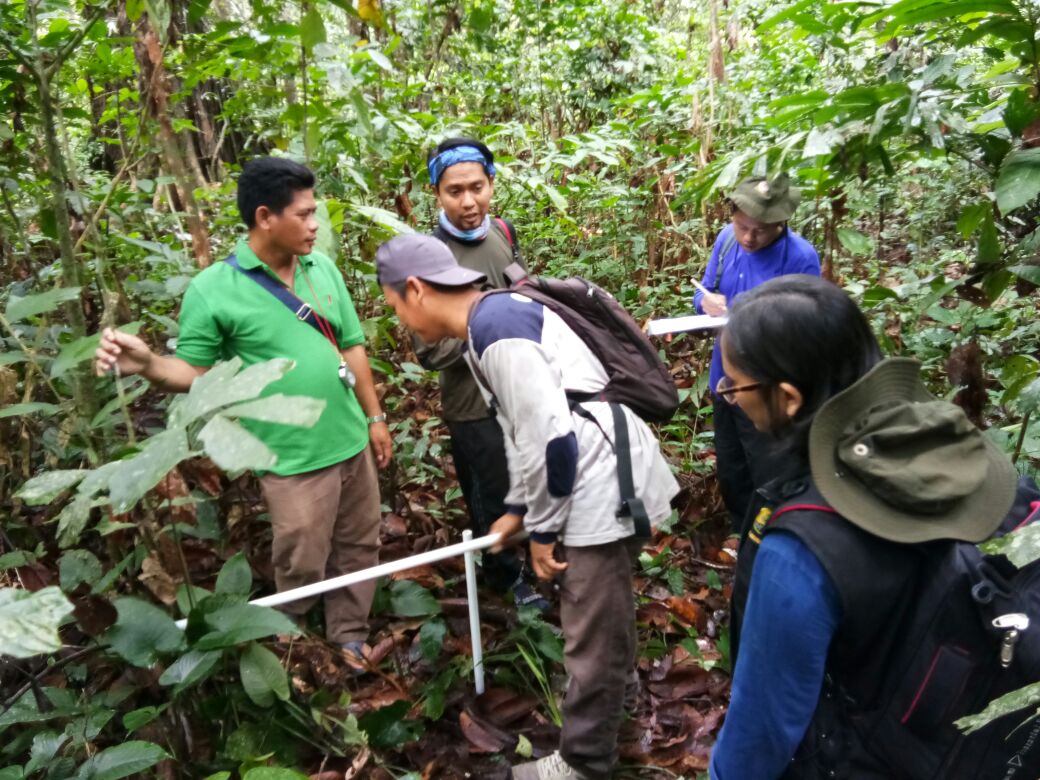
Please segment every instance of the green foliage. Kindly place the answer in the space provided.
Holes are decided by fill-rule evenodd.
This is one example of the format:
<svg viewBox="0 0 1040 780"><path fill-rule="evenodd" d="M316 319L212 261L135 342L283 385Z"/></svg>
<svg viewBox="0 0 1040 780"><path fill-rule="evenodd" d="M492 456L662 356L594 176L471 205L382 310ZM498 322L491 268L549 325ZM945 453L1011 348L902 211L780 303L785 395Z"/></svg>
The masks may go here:
<svg viewBox="0 0 1040 780"><path fill-rule="evenodd" d="M34 593L14 588L0 588L0 656L5 655L22 658L58 650L63 645L56 631L65 618L72 611L73 606L57 587L47 587Z"/></svg>
<svg viewBox="0 0 1040 780"><path fill-rule="evenodd" d="M1017 567L1022 568L1040 559L1040 524L1032 523L1016 531L998 539L990 541L980 545L981 549L988 554L999 555L1004 555Z"/></svg>
<svg viewBox="0 0 1040 780"><path fill-rule="evenodd" d="M244 690L251 700L259 706L270 707L276 699L284 701L289 700L289 684L288 677L278 658L270 651L254 642L246 647L240 658L239 672Z"/></svg>
<svg viewBox="0 0 1040 780"><path fill-rule="evenodd" d="M153 743L140 741L131 741L102 750L84 762L76 776L76 780L118 780L151 768L169 756L163 749Z"/></svg>
<svg viewBox="0 0 1040 780"><path fill-rule="evenodd" d="M959 719L955 724L967 734L977 731L996 719L1040 704L1040 683L1034 683L1023 688L1004 695L989 704L981 713ZM1030 719L1040 715L1039 711L1031 715Z"/></svg>
<svg viewBox="0 0 1040 780"><path fill-rule="evenodd" d="M104 637L111 649L128 663L140 667L152 667L162 656L174 653L183 648L185 640L184 634L164 611L149 603L132 597L116 599L114 603L118 613L118 620Z"/></svg>
<svg viewBox="0 0 1040 780"><path fill-rule="evenodd" d="M832 273L868 313L886 352L918 357L938 394L951 395L944 364L957 347L979 346L989 434L1029 472L1040 464L1040 392L1035 288L1040 282L1040 160L1037 156L1037 13L1023 0L849 4L807 0L769 5L753 0L722 4L715 32L704 8L624 0L466 4L313 2L293 7L137 0L124 3L0 3L0 266L0 492L5 536L0 567L56 566L63 591L122 594L101 645L108 661L163 667L158 681L185 719L230 726L212 733L212 768L260 780L297 774L258 762L290 763L311 739L330 755L364 740L338 696L302 703L258 641L296 628L278 613L244 606L255 584L245 558L233 555L216 577L215 594L185 581L175 593L185 632L139 588L143 559L184 534L226 556L227 499L199 493L165 495L191 459L204 454L231 473L272 466L272 455L246 428L249 420L308 426L321 415L320 402L263 394L287 364L217 365L180 398L159 397L141 378L85 379L101 325L120 324L162 351L172 349L180 300L206 255L222 258L241 234L233 197L235 173L248 158L269 152L307 161L320 179L319 250L336 259L358 306L392 421L396 461L386 483L446 500L423 508L439 522L459 512L444 466L447 450L431 375L409 361L402 334L379 303L372 258L379 242L394 233L430 229L437 215L424 169L425 149L447 135L474 134L496 153L495 209L516 222L524 255L538 273L584 275L611 288L640 320L689 310L690 286L727 214L720 196L746 173L792 172L805 196L791 226L815 243ZM84 761L128 742L112 716L122 704L54 689L44 692L54 710L45 717L26 696L3 717L23 728L0 752L30 771L76 778ZM681 383L683 410L660 432L676 468L700 491L713 467L705 339L685 335L661 347ZM424 716L441 718L468 664L443 652L447 627L435 595L414 583L395 580L386 591L386 614L423 619L418 650L435 671L421 696ZM561 640L546 623L528 616L487 662L497 680L536 692L555 719ZM400 705L366 722L377 735L372 745L398 746L425 728ZM674 555L667 551L642 561L643 573L678 596L688 587ZM162 702L124 713L127 731L150 724L177 735ZM143 36L152 31L160 44L163 78L148 76ZM1035 539L1023 531L1003 541L1016 562L1035 556ZM195 762L173 739L165 748L185 767ZM710 65L715 33L720 40L722 81ZM48 653L64 612L45 621ZM98 680L92 665L68 689ZM52 728L88 733L92 740L64 738ZM193 195L205 236L192 226ZM174 144L163 143L163 121L174 129Z"/></svg>
<svg viewBox="0 0 1040 780"><path fill-rule="evenodd" d="M49 503L65 490L78 485L77 492L59 516L59 543L66 548L78 541L89 520L90 509L97 503L110 504L113 510L120 513L130 510L165 476L183 460L205 454L227 470L268 469L275 464L275 456L262 442L234 420L241 417L308 427L316 422L324 408L324 401L303 397L297 398L276 394L255 400L267 386L285 374L293 364L287 359L275 359L243 368L239 357L215 366L195 381L188 393L176 399L170 406L168 428L142 443L131 457L112 461L92 470L70 470L46 472L26 482L16 494L31 504Z"/></svg>

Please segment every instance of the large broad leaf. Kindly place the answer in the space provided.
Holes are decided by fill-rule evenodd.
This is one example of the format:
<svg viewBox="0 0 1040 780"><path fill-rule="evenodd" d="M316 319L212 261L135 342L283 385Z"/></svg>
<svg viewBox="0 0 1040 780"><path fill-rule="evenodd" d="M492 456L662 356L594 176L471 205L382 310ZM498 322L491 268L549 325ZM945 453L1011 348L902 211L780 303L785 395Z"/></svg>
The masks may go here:
<svg viewBox="0 0 1040 780"><path fill-rule="evenodd" d="M222 414L228 417L241 417L268 422L310 428L316 423L325 409L326 401L305 396L287 396L283 394L275 394L267 397L234 405L224 410Z"/></svg>
<svg viewBox="0 0 1040 780"><path fill-rule="evenodd" d="M240 661L240 675L243 687L247 695L258 705L264 707L272 706L276 698L285 701L289 699L289 685L288 676L277 656L269 650L254 643L249 645L242 654Z"/></svg>
<svg viewBox="0 0 1040 780"><path fill-rule="evenodd" d="M1040 266L1036 265L1017 265L1009 268L1009 271L1019 277L1033 284L1040 285Z"/></svg>
<svg viewBox="0 0 1040 780"><path fill-rule="evenodd" d="M207 455L220 467L229 471L239 471L251 469L266 470L277 464L277 456L258 438L238 424L221 415L215 415L198 434Z"/></svg>
<svg viewBox="0 0 1040 780"><path fill-rule="evenodd" d="M77 365L93 356L100 341L100 334L94 334L76 339L62 346L60 353L50 366L50 377L59 378Z"/></svg>
<svg viewBox="0 0 1040 780"><path fill-rule="evenodd" d="M77 780L118 780L144 771L154 766L169 756L163 749L153 743L144 741L130 741L105 749L91 757L82 765L76 776Z"/></svg>
<svg viewBox="0 0 1040 780"><path fill-rule="evenodd" d="M103 577L104 571L100 562L96 556L88 550L82 549L74 549L64 554L59 561L59 569L60 583L63 590L70 592L80 585L84 583L92 587Z"/></svg>
<svg viewBox="0 0 1040 780"><path fill-rule="evenodd" d="M1021 137L1025 129L1040 117L1040 104L1031 99L1028 88L1021 88L1010 93L1003 117L1008 130L1016 137Z"/></svg>
<svg viewBox="0 0 1040 780"><path fill-rule="evenodd" d="M48 471L29 480L17 491L16 496L22 499L27 505L37 505L49 503L60 493L76 485L87 475L88 471L81 469L74 470L62 470Z"/></svg>
<svg viewBox="0 0 1040 780"><path fill-rule="evenodd" d="M201 650L220 649L230 647L250 641L280 634L300 634L297 625L283 614L273 609L249 604L238 604L222 608L205 615L205 622L214 630L201 637L195 644L195 648Z"/></svg>
<svg viewBox="0 0 1040 780"><path fill-rule="evenodd" d="M399 580L393 582L390 588L390 594L391 610L394 614L405 617L427 616L440 613L441 609L439 603L429 591L414 581L408 580Z"/></svg>
<svg viewBox="0 0 1040 780"><path fill-rule="evenodd" d="M177 399L170 407L169 423L171 427L182 427L221 407L255 398L260 395L265 387L283 376L293 367L293 360L278 358L252 365L239 372L242 362L237 356L230 361L219 363L193 382L188 394Z"/></svg>
<svg viewBox="0 0 1040 780"><path fill-rule="evenodd" d="M1033 523L998 539L990 541L980 545L981 549L988 554L998 554L1006 556L1014 565L1020 568L1040 559L1040 523Z"/></svg>
<svg viewBox="0 0 1040 780"><path fill-rule="evenodd" d="M407 700L400 700L390 705L367 713L359 718L359 725L368 735L371 746L387 748L397 748L422 736L424 729L423 721L409 720L405 719L412 705Z"/></svg>
<svg viewBox="0 0 1040 780"><path fill-rule="evenodd" d="M90 518L90 513L95 502L90 494L81 491L62 510L58 516L57 538L60 548L65 549L71 547L78 542Z"/></svg>
<svg viewBox="0 0 1040 780"><path fill-rule="evenodd" d="M325 26L320 13L315 4L308 4L306 13L299 24L301 44L308 49L312 49L315 45L325 42L327 38Z"/></svg>
<svg viewBox="0 0 1040 780"><path fill-rule="evenodd" d="M19 658L24 658L39 654L57 651L62 645L57 630L63 619L72 612L73 606L57 587L47 587L35 592L14 588L0 588L0 656L7 655Z"/></svg>
<svg viewBox="0 0 1040 780"><path fill-rule="evenodd" d="M160 684L166 686L176 685L182 688L190 686L204 679L208 675L222 655L221 650L203 651L193 649L183 655L169 667L163 673L159 679Z"/></svg>
<svg viewBox="0 0 1040 780"><path fill-rule="evenodd" d="M50 312L57 308L61 303L78 299L81 287L57 288L41 293L23 297L11 297L6 308L5 316L9 321L14 322L39 314Z"/></svg>
<svg viewBox="0 0 1040 780"><path fill-rule="evenodd" d="M252 573L248 561L242 552L238 552L225 563L218 574L215 591L221 594L235 594L248 597L252 584Z"/></svg>
<svg viewBox="0 0 1040 780"><path fill-rule="evenodd" d="M353 211L373 221L392 232L397 234L406 233L415 233L414 229L402 221L395 215L384 209L350 202L349 206Z"/></svg>
<svg viewBox="0 0 1040 780"><path fill-rule="evenodd" d="M108 483L108 494L114 510L120 513L127 512L152 488L178 464L192 455L184 429L171 428L147 440L141 452L129 459L118 461L118 466L110 475Z"/></svg>
<svg viewBox="0 0 1040 780"><path fill-rule="evenodd" d="M49 731L39 732L34 736L31 751L30 760L25 766L26 777L39 769L48 767L60 750L70 739L70 734ZM4 777L0 773L0 780Z"/></svg>
<svg viewBox="0 0 1040 780"><path fill-rule="evenodd" d="M851 254L861 256L868 256L873 252L874 244L873 240L869 237L858 231L847 228L837 228L837 235L840 242Z"/></svg>
<svg viewBox="0 0 1040 780"><path fill-rule="evenodd" d="M813 128L810 132L805 144L803 151L803 157L808 158L830 154L836 146L840 146L843 140L840 132L832 128Z"/></svg>
<svg viewBox="0 0 1040 780"><path fill-rule="evenodd" d="M1040 681L1000 697L989 704L983 712L956 720L955 725L966 733L970 734L984 727L994 720L1017 711L1040 704Z"/></svg>
<svg viewBox="0 0 1040 780"><path fill-rule="evenodd" d="M184 644L184 634L167 614L153 605L135 598L129 597L115 600L118 617L116 624L105 634L104 639L118 655L134 666L147 667L154 665L161 655L167 655L180 651Z"/></svg>
<svg viewBox="0 0 1040 780"><path fill-rule="evenodd" d="M995 186L998 207L1002 213L1006 214L1029 203L1040 194L1040 148L1014 151L1004 158Z"/></svg>
<svg viewBox="0 0 1040 780"><path fill-rule="evenodd" d="M1032 381L1021 390L1017 398L1019 410L1024 414L1034 414L1040 411L1040 379Z"/></svg>

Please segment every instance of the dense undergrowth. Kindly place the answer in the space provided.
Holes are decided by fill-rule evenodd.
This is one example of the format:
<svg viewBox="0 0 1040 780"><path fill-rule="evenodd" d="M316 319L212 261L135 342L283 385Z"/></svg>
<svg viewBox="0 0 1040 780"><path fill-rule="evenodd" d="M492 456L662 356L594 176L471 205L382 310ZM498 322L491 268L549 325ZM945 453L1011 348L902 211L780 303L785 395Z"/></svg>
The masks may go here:
<svg viewBox="0 0 1040 780"><path fill-rule="evenodd" d="M430 228L436 216L424 169L425 149L446 135L467 132L485 139L498 156L495 208L516 223L522 249L538 273L585 276L611 289L639 320L686 311L713 237L728 216L720 194L744 174L787 169L798 177L805 197L792 225L819 248L828 273L866 309L887 353L918 357L935 392L956 399L1027 472L1040 464L1040 321L1037 314L1040 109L1036 8L1028 2L904 2L881 6L825 3L541 2L265 2L20 0L0 7L0 444L0 620L7 649L23 658L0 660L0 778L239 777L274 780L305 774L356 778L497 776L513 761L553 745L563 680L555 618L523 614L489 593L482 600L490 691L474 698L460 563L413 571L382 584L377 602L371 668L358 678L320 637L320 613L304 636L281 641L294 628L275 612L245 606L246 597L270 592L269 526L248 467L263 451L244 451L235 421L279 366L249 375L234 393L204 387L176 402L135 379L95 380L87 370L99 327L118 323L166 349L176 337L179 298L199 266L226 256L239 232L232 198L237 167L256 154L293 154L317 170L324 200L322 250L337 259L360 311L395 442L395 463L382 475L384 559L454 542L465 521L438 412L436 382L419 368L403 334L381 304L371 265L376 245L396 230ZM703 770L727 697L726 601L731 562L714 482L706 339L685 334L660 345L684 397L680 412L660 433L684 489L674 519L645 549L638 577L641 693L623 730L624 777L692 777ZM304 398L278 411L289 424L308 424L308 403ZM47 627L61 622L61 650Z"/></svg>

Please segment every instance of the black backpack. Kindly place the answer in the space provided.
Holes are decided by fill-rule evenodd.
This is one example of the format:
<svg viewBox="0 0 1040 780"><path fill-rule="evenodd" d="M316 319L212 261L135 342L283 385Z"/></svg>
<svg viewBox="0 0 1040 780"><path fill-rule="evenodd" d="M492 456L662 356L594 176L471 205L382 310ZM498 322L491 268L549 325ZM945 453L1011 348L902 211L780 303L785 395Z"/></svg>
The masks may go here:
<svg viewBox="0 0 1040 780"><path fill-rule="evenodd" d="M551 309L577 334L604 366L609 379L607 384L595 399L626 405L649 423L664 423L670 420L679 406L678 390L667 366L661 361L653 344L631 316L612 295L597 285L579 277L564 279L528 276L514 264L505 273L513 284L510 288L485 293L518 292Z"/></svg>
<svg viewBox="0 0 1040 780"><path fill-rule="evenodd" d="M608 376L608 384L596 395L568 394L575 414L591 417L579 404L593 399L611 403L616 439L614 444L621 501L618 515L632 518L636 536L642 538L650 537L650 524L647 512L635 491L627 424L619 404L629 407L647 422L665 423L673 416L679 405L678 391L673 378L646 335L613 296L598 286L582 278L556 279L541 277L529 277L519 264L513 264L505 271L512 284L510 288L486 291L484 296L518 292L555 312L582 340L602 364ZM475 378L486 388L490 389L477 364L473 363Z"/></svg>
<svg viewBox="0 0 1040 780"><path fill-rule="evenodd" d="M986 555L973 543L948 541L909 546L888 557L875 555L877 577L895 576L884 565L910 546L920 553L915 587L889 608L894 623L876 648L879 662L872 671L846 672L846 678L860 691L877 690L868 703L858 702L836 675L829 675L816 717L785 778L834 778L889 777L901 780L1035 780L1040 777L1040 717L1029 718L1038 710L1036 704L997 719L968 735L954 725L955 720L982 712L994 699L1040 681L1040 560L1018 569L1001 555ZM769 530L780 529L811 537L823 525L820 512L833 512L812 487L809 505L802 499L779 506L768 520ZM1040 520L1040 491L1032 480L1022 477L1012 510L994 538ZM837 583L844 603L864 603L843 584ZM854 556L833 551L846 569L858 565ZM809 544L817 553L822 545L841 548L821 535Z"/></svg>

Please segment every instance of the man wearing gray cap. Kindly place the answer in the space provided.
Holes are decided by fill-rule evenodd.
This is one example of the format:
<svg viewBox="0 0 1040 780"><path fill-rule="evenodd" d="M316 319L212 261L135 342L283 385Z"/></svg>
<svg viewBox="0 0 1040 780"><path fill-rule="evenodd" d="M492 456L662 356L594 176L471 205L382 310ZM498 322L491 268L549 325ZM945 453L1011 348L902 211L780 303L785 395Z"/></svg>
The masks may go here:
<svg viewBox="0 0 1040 780"><path fill-rule="evenodd" d="M721 231L714 245L702 282L708 293L698 290L694 297L694 306L699 312L717 316L724 315L738 296L771 279L786 274L820 275L820 261L816 251L810 243L787 226L800 201L800 190L791 186L787 174L781 173L773 178L751 177L742 181L727 195L732 207L731 223ZM721 352L716 343L710 369L709 386L714 398L713 422L718 482L724 503L730 513L734 531L743 535L753 518L746 518L755 491L772 477L780 455L774 453L774 443L768 435L758 432L727 391L731 385L723 370Z"/></svg>
<svg viewBox="0 0 1040 780"><path fill-rule="evenodd" d="M617 737L623 716L625 691L635 661L636 633L631 563L640 546L630 517L621 516L612 404L598 399L572 404L570 398L597 398L609 380L603 365L555 312L517 291L484 295L477 286L485 275L459 266L449 249L431 236L405 235L387 242L377 251L377 274L385 297L403 323L428 342L450 337L466 339L466 358L503 431L509 469L506 512L491 528L507 539L525 528L530 534L530 562L540 579L559 578L561 623L565 640L565 665L570 678L564 704L560 748L550 756L512 768L515 780L598 780L609 777L617 756ZM635 497L642 502L652 524L670 515L670 500L679 489L648 425L627 407L620 406L628 429Z"/></svg>

